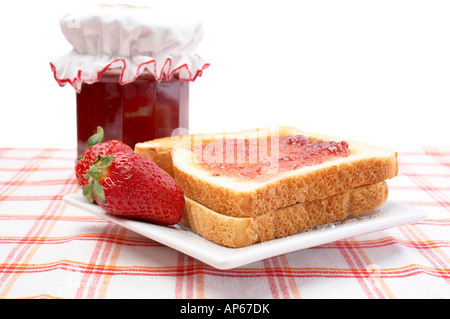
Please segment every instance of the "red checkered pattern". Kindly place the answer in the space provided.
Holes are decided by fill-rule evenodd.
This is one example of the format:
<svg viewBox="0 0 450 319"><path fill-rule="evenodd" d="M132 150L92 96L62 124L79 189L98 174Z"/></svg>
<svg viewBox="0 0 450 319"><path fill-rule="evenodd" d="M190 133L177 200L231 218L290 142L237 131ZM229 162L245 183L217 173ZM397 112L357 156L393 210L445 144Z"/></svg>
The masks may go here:
<svg viewBox="0 0 450 319"><path fill-rule="evenodd" d="M66 195L79 191L74 174L75 150L55 149L30 149L0 148L0 298L450 298L450 148L423 147L399 152L399 176L389 182L390 199L422 209L428 213L428 217L419 222L323 245L272 258L231 270L214 269L190 257L67 204L61 199Z"/></svg>

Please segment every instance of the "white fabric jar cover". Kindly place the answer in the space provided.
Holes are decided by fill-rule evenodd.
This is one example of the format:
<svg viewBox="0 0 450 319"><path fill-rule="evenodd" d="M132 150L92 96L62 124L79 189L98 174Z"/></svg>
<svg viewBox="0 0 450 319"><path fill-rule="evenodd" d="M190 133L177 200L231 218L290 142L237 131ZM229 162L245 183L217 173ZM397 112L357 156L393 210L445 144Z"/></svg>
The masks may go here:
<svg viewBox="0 0 450 319"><path fill-rule="evenodd" d="M185 13L150 7L141 7L121 5L102 5L83 9L61 16L60 25L63 33L74 49L49 63L59 85L63 86L68 83L74 87L78 93L81 89L82 82L91 83L98 81L102 73L111 68L121 68L120 84L132 83L145 69L153 75L158 82L164 77L169 80L176 73L180 80L193 81L209 66L196 52L198 46L203 37L203 30L201 22Z"/></svg>

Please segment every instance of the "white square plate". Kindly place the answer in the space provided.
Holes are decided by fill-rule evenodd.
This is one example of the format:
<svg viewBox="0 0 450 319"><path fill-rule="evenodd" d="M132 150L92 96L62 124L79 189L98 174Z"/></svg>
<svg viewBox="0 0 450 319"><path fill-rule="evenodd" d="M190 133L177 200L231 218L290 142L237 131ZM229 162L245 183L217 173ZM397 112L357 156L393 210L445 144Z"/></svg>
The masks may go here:
<svg viewBox="0 0 450 319"><path fill-rule="evenodd" d="M149 223L117 217L106 213L100 206L88 203L80 192L75 194L65 196L64 201L71 205L75 206L158 242L188 255L218 269L230 269L268 258L356 236L415 222L427 217L425 213L417 209L389 200L381 208L353 217L349 217L345 221L337 222L283 238L273 240L242 248L229 248L218 245L205 239L186 228L181 226L161 226Z"/></svg>

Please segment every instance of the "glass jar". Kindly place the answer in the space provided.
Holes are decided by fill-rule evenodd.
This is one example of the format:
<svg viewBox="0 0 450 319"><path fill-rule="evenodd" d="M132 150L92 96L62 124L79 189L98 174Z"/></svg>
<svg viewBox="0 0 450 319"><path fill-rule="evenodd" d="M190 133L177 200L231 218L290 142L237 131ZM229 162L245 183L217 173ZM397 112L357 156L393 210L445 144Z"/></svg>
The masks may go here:
<svg viewBox="0 0 450 319"><path fill-rule="evenodd" d="M189 127L189 86L209 65L197 53L197 48L203 37L203 29L200 21L194 14L180 9L122 5L99 5L75 10L62 16L60 20L61 30L73 49L50 63L55 79L61 87L69 83L76 91L77 117L77 149L78 157L85 153L87 139L97 132L97 127L101 126L104 131L104 141L115 139L123 141L133 149L136 143L162 137L171 136L175 129L182 128L185 133Z"/></svg>
<svg viewBox="0 0 450 319"><path fill-rule="evenodd" d="M175 75L169 80L164 78L158 82L150 72L144 72L131 83L120 85L120 79L121 69L116 68L109 70L102 74L99 81L94 83L83 83L80 92L76 93L77 111L77 152L79 156L85 153L87 139L96 132L98 125L104 129L104 140L118 139L124 142L134 149L136 143L162 137L170 136L175 129L180 128L188 129L189 123L189 82L181 80Z"/></svg>

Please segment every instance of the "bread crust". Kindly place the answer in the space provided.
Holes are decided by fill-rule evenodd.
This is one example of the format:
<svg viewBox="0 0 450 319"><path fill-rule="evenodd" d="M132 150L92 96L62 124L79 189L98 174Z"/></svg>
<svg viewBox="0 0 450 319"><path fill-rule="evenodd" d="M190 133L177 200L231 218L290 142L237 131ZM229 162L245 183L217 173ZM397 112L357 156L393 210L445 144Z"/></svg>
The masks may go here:
<svg viewBox="0 0 450 319"><path fill-rule="evenodd" d="M227 216L216 212L197 202L186 197L186 203L184 215L180 224L191 229L206 239L223 246L234 248L244 247L258 243L295 234L319 226L342 220L351 215L357 215L378 208L386 201L388 194L388 186L384 181L371 185L363 186L334 195L327 198L310 201L275 210L266 214L251 218L240 218Z"/></svg>
<svg viewBox="0 0 450 319"><path fill-rule="evenodd" d="M174 176L172 165L172 150L175 145L179 142L182 137L178 136L179 137L171 137L161 138L149 141L138 143L135 146L134 153L140 154L154 162L161 168L166 171L169 175Z"/></svg>

